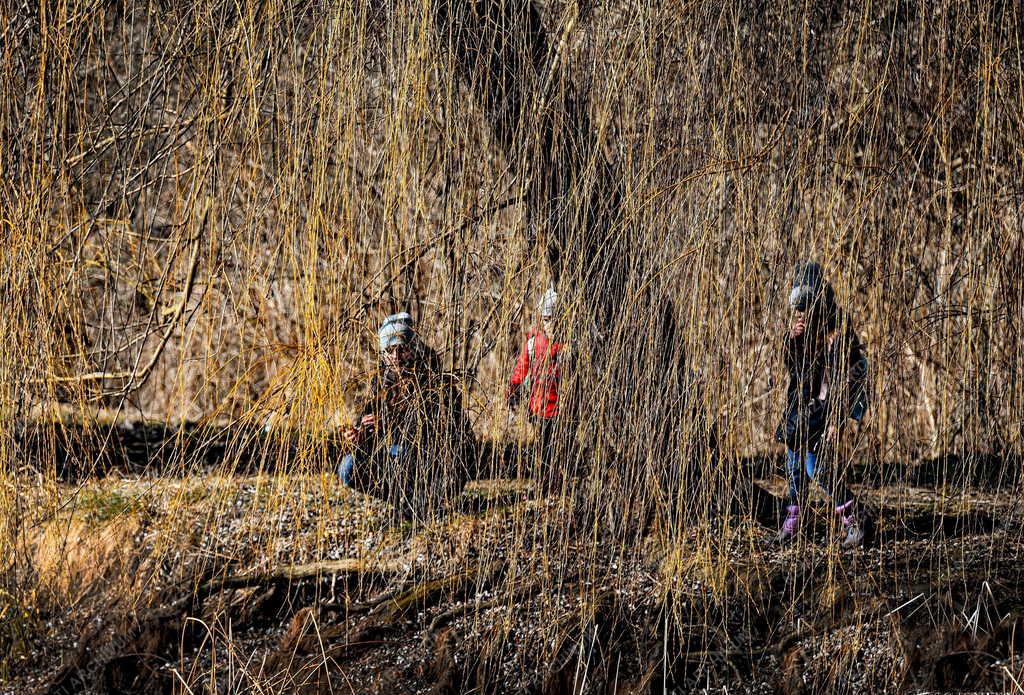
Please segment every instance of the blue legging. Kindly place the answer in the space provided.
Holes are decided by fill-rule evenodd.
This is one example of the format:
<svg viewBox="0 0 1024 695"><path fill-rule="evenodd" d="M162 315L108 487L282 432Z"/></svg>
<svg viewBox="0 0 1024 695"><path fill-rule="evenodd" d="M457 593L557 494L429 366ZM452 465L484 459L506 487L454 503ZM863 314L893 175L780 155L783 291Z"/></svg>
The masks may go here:
<svg viewBox="0 0 1024 695"><path fill-rule="evenodd" d="M792 504L801 504L803 489L804 473L808 479L815 479L821 488L828 494L833 504L840 505L853 498L843 480L843 476L837 475L834 470L829 471L827 465L819 465L821 457L818 453L810 451L806 452L802 466L799 454L792 450L787 450L787 474L789 482L789 496Z"/></svg>

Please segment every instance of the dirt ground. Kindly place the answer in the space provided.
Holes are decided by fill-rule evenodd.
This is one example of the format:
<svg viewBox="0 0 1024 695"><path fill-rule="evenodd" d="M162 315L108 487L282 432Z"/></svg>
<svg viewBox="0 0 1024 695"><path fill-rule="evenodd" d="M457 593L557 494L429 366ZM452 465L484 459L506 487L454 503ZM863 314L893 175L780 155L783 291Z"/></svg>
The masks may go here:
<svg viewBox="0 0 1024 695"><path fill-rule="evenodd" d="M348 692L365 693L520 692L551 693L618 692L911 692L933 690L1019 692L1024 679L1024 595L1022 589L1022 517L1019 492L895 484L859 487L862 503L877 522L875 540L865 549L839 552L825 506L818 500L800 544L783 550L773 545L774 519L763 514L736 514L672 535L654 525L641 529L636 546L625 548L601 538L601 519L587 517L569 494L544 493L528 480L502 479L472 482L453 511L424 523L395 522L384 506L341 487L330 474L197 474L182 478L112 475L49 487L27 480L17 495L30 515L16 567L35 581L36 613L22 617L22 639L11 656L2 692ZM781 477L756 481L768 493L782 490Z"/></svg>

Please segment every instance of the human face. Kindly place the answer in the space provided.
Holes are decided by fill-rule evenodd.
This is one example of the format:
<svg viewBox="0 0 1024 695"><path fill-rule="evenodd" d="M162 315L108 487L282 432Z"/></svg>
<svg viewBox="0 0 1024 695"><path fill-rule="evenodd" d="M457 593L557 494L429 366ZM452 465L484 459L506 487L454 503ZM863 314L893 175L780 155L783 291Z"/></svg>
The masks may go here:
<svg viewBox="0 0 1024 695"><path fill-rule="evenodd" d="M550 336L554 330L554 318L549 316L541 318L542 326L545 333Z"/></svg>
<svg viewBox="0 0 1024 695"><path fill-rule="evenodd" d="M396 371L401 371L408 367L411 362L412 356L412 349L407 345L394 345L385 349L382 355L383 363L388 369Z"/></svg>
<svg viewBox="0 0 1024 695"><path fill-rule="evenodd" d="M793 315L793 321L791 327L791 334L793 338L801 336L806 331L807 319L806 312L796 310Z"/></svg>

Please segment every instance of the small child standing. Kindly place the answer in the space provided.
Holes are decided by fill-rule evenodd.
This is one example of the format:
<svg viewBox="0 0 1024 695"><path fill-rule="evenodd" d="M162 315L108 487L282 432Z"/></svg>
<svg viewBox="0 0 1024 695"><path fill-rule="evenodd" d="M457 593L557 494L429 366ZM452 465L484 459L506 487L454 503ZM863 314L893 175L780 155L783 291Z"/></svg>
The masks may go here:
<svg viewBox="0 0 1024 695"><path fill-rule="evenodd" d="M538 307L542 325L530 329L513 370L507 401L511 414L526 392L528 396L528 406L530 417L539 425L538 444L542 460L546 463L550 462L554 442L559 411L558 394L561 369L559 362L559 353L564 350L564 344L555 341L552 336L559 297L553 287L549 288L542 297Z"/></svg>
<svg viewBox="0 0 1024 695"><path fill-rule="evenodd" d="M785 339L784 360L789 373L786 407L776 438L787 445L787 472L789 483L789 502L778 539L783 544L793 541L799 531L801 509L805 496L804 476L815 480L827 494L844 529L843 548L861 545L865 536L865 524L859 520L854 497L845 484L845 471L837 470L839 437L849 418L861 422L867 407L867 363L861 343L848 318L837 306L832 286L824 279L820 265L813 262L797 263L789 304L794 313L791 328Z"/></svg>

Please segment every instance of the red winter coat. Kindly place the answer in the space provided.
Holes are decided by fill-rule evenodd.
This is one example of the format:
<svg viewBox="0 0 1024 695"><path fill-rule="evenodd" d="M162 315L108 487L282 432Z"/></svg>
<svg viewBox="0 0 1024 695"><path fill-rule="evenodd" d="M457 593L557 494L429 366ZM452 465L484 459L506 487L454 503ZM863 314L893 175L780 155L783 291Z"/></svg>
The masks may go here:
<svg viewBox="0 0 1024 695"><path fill-rule="evenodd" d="M529 393L529 411L535 416L542 418L555 418L558 414L558 387L560 376L558 354L562 347L561 343L551 341L541 328L533 328L528 334L512 374L508 399L509 405L514 405L520 398L524 389Z"/></svg>

